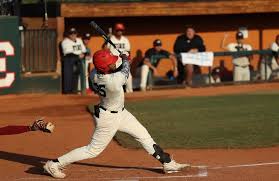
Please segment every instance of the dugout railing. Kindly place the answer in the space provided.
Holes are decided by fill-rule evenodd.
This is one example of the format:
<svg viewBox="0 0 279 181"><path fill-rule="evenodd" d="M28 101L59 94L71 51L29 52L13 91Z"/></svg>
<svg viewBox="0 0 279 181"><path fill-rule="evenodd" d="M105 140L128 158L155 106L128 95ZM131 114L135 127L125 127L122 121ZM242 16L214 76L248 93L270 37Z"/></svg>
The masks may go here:
<svg viewBox="0 0 279 181"><path fill-rule="evenodd" d="M251 79L249 82L254 82L271 81L268 76L268 69L270 69L270 65L273 57L274 57L274 51L273 53L270 49L266 49L264 50L258 50L246 51L230 52L226 51L218 52L213 52L214 54L214 60L216 56L217 57L224 57L228 56L232 57L230 59L226 59L226 61L232 61L233 57L249 56L254 55L259 55L258 57L254 57L253 61L254 60L256 60L258 65L259 64L263 64L265 69L261 70L260 71L260 66L257 66L256 71L259 75L262 70L264 74L264 78L255 80ZM153 82L156 82L155 77L153 77L151 71L149 72L148 81L148 87L151 89L156 89L172 87L181 87L180 85L176 83L172 83L169 85L159 85ZM204 86L213 85L210 78L212 69L214 67L208 67L208 71L207 74L209 82L209 83L196 84L194 85L199 87ZM215 85L232 84L237 83L232 81L226 81L228 82L223 82L215 84ZM180 55L176 55L176 56L178 60L181 58ZM155 57L151 57L151 60L157 58L156 55ZM279 52L276 53L279 54ZM247 82L243 82L246 83L248 83ZM182 87L184 87L183 84ZM241 82L236 82L239 83Z"/></svg>

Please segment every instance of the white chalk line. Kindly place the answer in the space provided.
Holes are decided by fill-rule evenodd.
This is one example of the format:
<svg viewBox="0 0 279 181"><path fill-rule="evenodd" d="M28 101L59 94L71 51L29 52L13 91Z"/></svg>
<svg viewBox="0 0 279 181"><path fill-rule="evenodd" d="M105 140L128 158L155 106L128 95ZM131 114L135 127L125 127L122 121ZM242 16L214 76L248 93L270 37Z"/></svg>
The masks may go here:
<svg viewBox="0 0 279 181"><path fill-rule="evenodd" d="M147 176L137 177L133 177L119 178L121 177L117 178L96 178L94 179L103 180L129 180L144 179L165 179L180 178L188 178L203 177L207 177L202 175L196 174L198 175L189 175L173 176Z"/></svg>
<svg viewBox="0 0 279 181"><path fill-rule="evenodd" d="M250 167L264 166L273 165L279 165L279 162L269 162L265 163L261 163L247 164L234 165L226 166L220 166L212 167L208 167L208 169L212 169L214 170L228 168L235 168Z"/></svg>

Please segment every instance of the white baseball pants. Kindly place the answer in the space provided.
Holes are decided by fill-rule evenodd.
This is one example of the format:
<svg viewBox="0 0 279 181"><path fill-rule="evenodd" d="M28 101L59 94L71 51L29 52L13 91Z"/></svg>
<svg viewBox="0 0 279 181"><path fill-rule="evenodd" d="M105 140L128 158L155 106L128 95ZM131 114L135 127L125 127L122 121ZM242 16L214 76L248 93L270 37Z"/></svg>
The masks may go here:
<svg viewBox="0 0 279 181"><path fill-rule="evenodd" d="M234 81L250 81L250 71L249 66L245 67L238 66L234 66L234 68L233 77Z"/></svg>
<svg viewBox="0 0 279 181"><path fill-rule="evenodd" d="M143 91L144 90L146 89L148 76L149 71L149 67L147 65L143 64L141 67L141 78L140 87Z"/></svg>
<svg viewBox="0 0 279 181"><path fill-rule="evenodd" d="M132 93L133 91L133 84L132 79L133 79L130 71L129 75L126 86L126 92L128 93Z"/></svg>
<svg viewBox="0 0 279 181"><path fill-rule="evenodd" d="M139 142L140 142L143 147L149 154L153 155L155 152L153 145L156 144L148 132L132 114L125 109L118 113L111 113L107 111L100 109L100 114L99 119L95 117L96 123L96 127L91 142L86 146L78 148L58 158L59 162L63 166L82 160L96 157L103 151L110 142L114 136L117 131L119 131L127 133L133 137Z"/></svg>

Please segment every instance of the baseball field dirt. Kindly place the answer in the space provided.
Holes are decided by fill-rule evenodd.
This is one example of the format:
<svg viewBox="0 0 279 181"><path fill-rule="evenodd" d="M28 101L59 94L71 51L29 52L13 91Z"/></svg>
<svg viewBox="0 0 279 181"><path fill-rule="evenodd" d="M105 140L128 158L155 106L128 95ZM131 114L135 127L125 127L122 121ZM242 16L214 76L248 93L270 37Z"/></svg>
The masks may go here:
<svg viewBox="0 0 279 181"><path fill-rule="evenodd" d="M23 95L9 95L0 97L0 126L3 127L9 125L28 125L34 119L43 116L48 120L53 122L56 126L55 132L52 134L37 132L29 132L22 134L6 136L0 136L0 180L54 180L42 172L42 165L46 160L55 158L60 155L74 148L85 145L90 141L94 127L91 115L86 112L86 105L99 101L96 96L71 96L44 94L25 94ZM68 176L66 180L187 180L194 181L198 180L221 181L272 181L279 180L279 160L278 156L279 148L278 146L266 148L246 149L166 149L178 162L186 162L198 167L193 167L180 173L170 174L163 174L160 168L161 165L142 149L127 149L120 146L113 140L104 152L97 158L76 163L68 167L66 172ZM156 99L172 97L221 95L245 93L266 92L279 91L279 83L244 85L203 88L154 91L142 93L136 93L127 95L127 101L135 101L145 99Z"/></svg>

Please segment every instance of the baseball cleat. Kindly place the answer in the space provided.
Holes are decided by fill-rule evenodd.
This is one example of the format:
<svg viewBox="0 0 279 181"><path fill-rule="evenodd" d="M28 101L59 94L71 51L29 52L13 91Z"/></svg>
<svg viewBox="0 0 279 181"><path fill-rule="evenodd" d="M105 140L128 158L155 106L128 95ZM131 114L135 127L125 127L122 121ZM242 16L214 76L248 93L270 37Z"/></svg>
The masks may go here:
<svg viewBox="0 0 279 181"><path fill-rule="evenodd" d="M43 167L45 171L53 177L55 178L59 178L61 179L66 177L66 174L62 172L62 168L60 167L58 162L48 161L47 161L45 165Z"/></svg>
<svg viewBox="0 0 279 181"><path fill-rule="evenodd" d="M163 169L165 173L173 173L178 172L184 169L185 168L190 167L190 164L182 164L178 163L174 160L170 160L172 161L168 163L164 163L163 165Z"/></svg>
<svg viewBox="0 0 279 181"><path fill-rule="evenodd" d="M51 133L53 132L55 127L54 124L53 124L50 122L46 122L45 123L44 118L40 118L40 119L35 120L31 126L30 125L30 130L33 131L37 131L39 130L44 132Z"/></svg>

